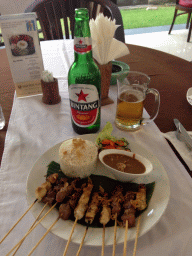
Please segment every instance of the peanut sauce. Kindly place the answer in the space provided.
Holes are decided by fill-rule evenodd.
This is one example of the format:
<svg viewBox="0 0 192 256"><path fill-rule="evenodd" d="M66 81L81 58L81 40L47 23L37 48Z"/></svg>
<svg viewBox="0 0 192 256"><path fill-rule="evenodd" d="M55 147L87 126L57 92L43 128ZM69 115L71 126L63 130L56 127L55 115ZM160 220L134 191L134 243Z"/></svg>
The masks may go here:
<svg viewBox="0 0 192 256"><path fill-rule="evenodd" d="M105 155L103 159L104 163L113 168L119 171L128 173L137 174L141 174L145 172L145 167L139 160L135 159L135 155L132 156L134 157L130 157L126 155L120 154L107 154L109 155Z"/></svg>

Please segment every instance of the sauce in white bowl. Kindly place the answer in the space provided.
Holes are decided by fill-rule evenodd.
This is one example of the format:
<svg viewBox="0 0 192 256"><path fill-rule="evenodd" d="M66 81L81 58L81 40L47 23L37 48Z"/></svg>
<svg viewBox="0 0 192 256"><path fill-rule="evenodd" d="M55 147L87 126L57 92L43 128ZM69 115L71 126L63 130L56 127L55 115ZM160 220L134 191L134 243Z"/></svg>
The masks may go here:
<svg viewBox="0 0 192 256"><path fill-rule="evenodd" d="M135 153L117 149L108 149L101 151L99 154L99 158L102 164L114 175L117 180L125 182L128 181L133 181L134 179L148 175L153 169L153 165L152 164L149 160L142 156Z"/></svg>

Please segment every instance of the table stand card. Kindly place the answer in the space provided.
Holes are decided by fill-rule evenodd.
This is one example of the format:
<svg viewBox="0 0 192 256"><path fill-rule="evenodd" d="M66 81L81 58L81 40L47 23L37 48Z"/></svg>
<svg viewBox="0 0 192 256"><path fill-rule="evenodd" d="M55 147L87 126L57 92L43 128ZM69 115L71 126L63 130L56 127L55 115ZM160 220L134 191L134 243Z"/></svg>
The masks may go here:
<svg viewBox="0 0 192 256"><path fill-rule="evenodd" d="M35 95L42 94L41 83L40 84L41 74L44 68L43 67L43 63L41 51L38 37L36 19L36 13L25 13L27 14L22 14L6 15L0 16L0 24L8 58L11 71L14 83L15 83L16 93L18 97L23 97Z"/></svg>

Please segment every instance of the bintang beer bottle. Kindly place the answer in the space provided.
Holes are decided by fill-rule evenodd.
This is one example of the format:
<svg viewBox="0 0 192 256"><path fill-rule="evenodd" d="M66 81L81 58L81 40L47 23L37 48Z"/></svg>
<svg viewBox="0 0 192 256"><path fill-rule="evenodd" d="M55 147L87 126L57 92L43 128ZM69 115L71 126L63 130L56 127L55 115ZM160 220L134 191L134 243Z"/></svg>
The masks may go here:
<svg viewBox="0 0 192 256"><path fill-rule="evenodd" d="M79 134L83 134L94 133L98 131L100 127L100 107L101 81L101 77L100 72L92 57L92 44L89 25L89 17L88 10L84 8L80 8L75 10L75 19L74 42L74 62L69 70L68 77L69 95L71 111L71 115L72 125L75 132Z"/></svg>

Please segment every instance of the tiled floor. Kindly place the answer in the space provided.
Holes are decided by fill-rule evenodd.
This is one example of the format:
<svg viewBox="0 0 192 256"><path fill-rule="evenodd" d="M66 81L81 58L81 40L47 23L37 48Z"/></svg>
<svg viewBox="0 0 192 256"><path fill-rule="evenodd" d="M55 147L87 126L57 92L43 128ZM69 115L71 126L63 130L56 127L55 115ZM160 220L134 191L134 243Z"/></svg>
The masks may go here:
<svg viewBox="0 0 192 256"><path fill-rule="evenodd" d="M189 61L192 61L192 35L189 43L187 43L187 39L188 31L187 29L181 29L179 30L172 30L171 35L168 35L168 31L155 32L151 33L146 33L130 35L126 35L125 37L126 43L143 46L155 49L166 52L170 54L174 55Z"/></svg>

